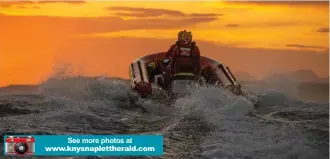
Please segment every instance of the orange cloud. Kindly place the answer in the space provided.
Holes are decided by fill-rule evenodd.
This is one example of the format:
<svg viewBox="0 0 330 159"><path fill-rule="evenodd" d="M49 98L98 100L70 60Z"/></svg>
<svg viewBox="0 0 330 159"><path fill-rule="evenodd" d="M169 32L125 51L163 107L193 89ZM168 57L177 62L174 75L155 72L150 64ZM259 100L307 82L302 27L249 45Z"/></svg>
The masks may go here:
<svg viewBox="0 0 330 159"><path fill-rule="evenodd" d="M294 47L304 49L329 49L327 48L315 46L306 45L298 44L288 44L285 46L290 47Z"/></svg>
<svg viewBox="0 0 330 159"><path fill-rule="evenodd" d="M329 28L320 28L316 31L319 32L323 32L328 33L329 32Z"/></svg>
<svg viewBox="0 0 330 159"><path fill-rule="evenodd" d="M53 0L24 0L20 1L18 0L18 1L2 0L0 3L5 4L15 5L32 4L38 4L55 3L61 3L78 4L82 4L87 2L83 0L68 1L66 0L61 1Z"/></svg>
<svg viewBox="0 0 330 159"><path fill-rule="evenodd" d="M48 0L40 1L42 0L38 1L38 0L36 1L1 1L0 4L0 8L10 8L15 7L19 9L31 8L38 9L39 9L39 4L45 4L60 3L77 4L83 4L87 2L81 0L77 1L46 1Z"/></svg>
<svg viewBox="0 0 330 159"><path fill-rule="evenodd" d="M40 4L55 3L61 3L76 4L83 4L87 2L83 0L72 0L68 1L64 0L40 0L36 2Z"/></svg>
<svg viewBox="0 0 330 159"><path fill-rule="evenodd" d="M145 8L125 7L107 7L106 10L113 11L120 11L113 14L120 16L139 17L153 17L168 16L172 17L189 18L200 18L204 17L213 19L217 19L217 17L222 15L223 14L207 13L203 13L205 14L199 13L197 13L187 14L180 11L173 10L167 9L159 9ZM201 19L196 19L199 20Z"/></svg>
<svg viewBox="0 0 330 159"><path fill-rule="evenodd" d="M235 27L239 27L241 25L235 24L227 24L226 27L235 28Z"/></svg>
<svg viewBox="0 0 330 159"><path fill-rule="evenodd" d="M276 1L242 1L236 2L230 1L227 3L238 4L245 4L262 5L267 5L269 6L274 5L278 5L295 6L299 5L301 6L306 5L304 6L308 5L321 6L325 6L325 7L329 5L329 1L293 1L280 0Z"/></svg>
<svg viewBox="0 0 330 159"><path fill-rule="evenodd" d="M0 6L0 8L9 8L13 6L10 4L5 3L1 3Z"/></svg>

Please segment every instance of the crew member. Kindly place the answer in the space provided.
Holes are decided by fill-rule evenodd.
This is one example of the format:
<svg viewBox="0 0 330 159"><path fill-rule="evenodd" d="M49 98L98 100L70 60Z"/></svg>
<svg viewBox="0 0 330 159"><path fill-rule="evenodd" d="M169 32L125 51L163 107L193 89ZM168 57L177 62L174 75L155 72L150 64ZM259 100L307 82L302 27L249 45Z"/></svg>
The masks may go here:
<svg viewBox="0 0 330 159"><path fill-rule="evenodd" d="M165 56L171 59L171 76L181 75L186 74L191 74L195 76L199 76L200 74L200 53L199 49L194 41L192 41L192 33L185 30L184 31L180 31L178 34L178 41L174 44L172 45L168 51Z"/></svg>

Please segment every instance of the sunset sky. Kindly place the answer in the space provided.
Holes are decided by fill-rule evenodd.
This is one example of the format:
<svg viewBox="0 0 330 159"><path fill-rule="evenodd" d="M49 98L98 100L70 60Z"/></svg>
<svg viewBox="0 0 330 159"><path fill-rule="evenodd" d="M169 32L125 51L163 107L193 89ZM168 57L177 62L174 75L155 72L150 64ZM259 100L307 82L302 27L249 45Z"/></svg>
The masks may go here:
<svg viewBox="0 0 330 159"><path fill-rule="evenodd" d="M192 31L193 37L200 49L202 55L214 58L228 65L234 71L245 71L260 78L273 71L291 71L299 69L310 69L320 76L328 76L329 56L329 15L328 2L145 2L117 2L111 1L105 2L36 2L6 2L0 0L0 86L12 84L36 84L46 79L54 73L69 65L72 70L82 75L94 76L104 75L128 78L128 66L130 62L143 55L157 52L166 51L175 40L178 32L184 29Z"/></svg>

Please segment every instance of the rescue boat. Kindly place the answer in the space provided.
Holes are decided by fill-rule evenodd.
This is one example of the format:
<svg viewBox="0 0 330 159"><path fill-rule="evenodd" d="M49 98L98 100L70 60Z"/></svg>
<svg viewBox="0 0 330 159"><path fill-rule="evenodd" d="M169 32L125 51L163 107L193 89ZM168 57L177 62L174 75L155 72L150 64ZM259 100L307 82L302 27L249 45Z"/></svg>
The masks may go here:
<svg viewBox="0 0 330 159"><path fill-rule="evenodd" d="M130 87L131 85L132 90L137 92L141 97L147 97L157 92L155 88L163 90L169 93L182 93L186 90L185 88L188 84L193 82L193 74L189 73L184 73L178 74L177 78L171 78L169 84L165 84L166 74L166 69L156 72L156 73L152 71L158 63L162 63L165 67L169 65L170 59L165 58L165 52L156 53L147 55L139 58L130 64L129 69ZM222 63L214 59L203 56L202 55L200 61L201 73L200 77L204 80L204 84L217 86L229 90L236 95L242 95L241 86L237 82L229 67Z"/></svg>

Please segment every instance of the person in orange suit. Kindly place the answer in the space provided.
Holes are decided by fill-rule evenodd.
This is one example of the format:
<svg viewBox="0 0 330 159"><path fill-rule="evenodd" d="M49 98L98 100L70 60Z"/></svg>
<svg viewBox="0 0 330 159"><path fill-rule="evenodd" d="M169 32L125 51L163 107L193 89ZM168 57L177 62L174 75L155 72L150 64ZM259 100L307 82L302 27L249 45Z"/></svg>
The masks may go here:
<svg viewBox="0 0 330 159"><path fill-rule="evenodd" d="M171 59L171 68L170 73L171 71L171 76L175 76L184 73L190 73L196 76L199 76L200 72L200 52L198 47L194 41L192 41L192 33L185 30L184 31L180 31L178 34L178 39L176 43L172 45L166 54L165 57Z"/></svg>

